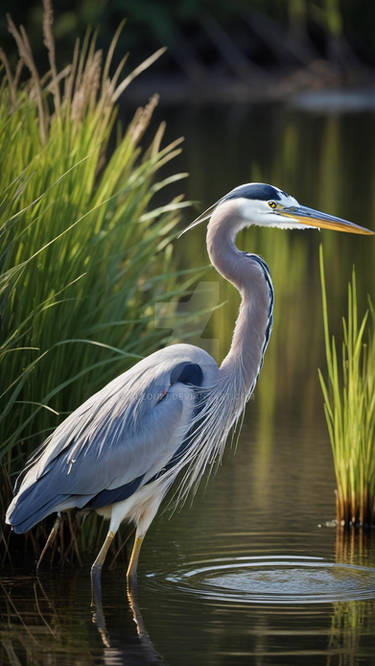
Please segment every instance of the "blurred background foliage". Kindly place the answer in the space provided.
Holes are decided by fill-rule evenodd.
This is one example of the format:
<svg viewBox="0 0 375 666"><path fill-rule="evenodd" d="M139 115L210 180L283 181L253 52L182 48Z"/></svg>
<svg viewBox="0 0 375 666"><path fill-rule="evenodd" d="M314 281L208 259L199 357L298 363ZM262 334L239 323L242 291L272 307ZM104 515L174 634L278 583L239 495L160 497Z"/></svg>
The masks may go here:
<svg viewBox="0 0 375 666"><path fill-rule="evenodd" d="M300 85L314 81L332 83L332 72L340 76L340 82L350 82L354 71L364 71L375 62L375 43L373 39L373 25L375 17L375 4L362 0L235 0L229 3L222 0L167 0L156 2L152 0L98 0L94 3L90 0L57 0L53 3L55 18L54 31L56 39L58 65L63 66L69 62L76 38L84 33L88 25L99 26L98 46L105 49L120 22L126 17L127 28L120 37L119 52L131 50L131 66L164 44L168 47L168 52L148 75L152 77L170 75L179 85L189 83L204 89L203 83L214 76L229 77L244 84L255 83L259 75L282 69L284 73L297 68L310 70L308 76L294 83ZM14 44L8 34L4 14L9 10L16 24L26 24L36 63L39 67L45 58L40 32L42 16L42 3L38 0L26 3L17 0L2 3L0 39L8 54L16 56Z"/></svg>

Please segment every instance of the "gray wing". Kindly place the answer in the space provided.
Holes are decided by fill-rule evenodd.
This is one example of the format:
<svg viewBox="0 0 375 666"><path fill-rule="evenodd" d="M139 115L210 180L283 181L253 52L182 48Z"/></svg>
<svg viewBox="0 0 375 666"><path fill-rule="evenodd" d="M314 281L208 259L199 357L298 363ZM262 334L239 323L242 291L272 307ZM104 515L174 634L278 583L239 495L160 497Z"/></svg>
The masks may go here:
<svg viewBox="0 0 375 666"><path fill-rule="evenodd" d="M13 525L16 532L26 531L46 516L60 508L82 507L88 505L96 507L112 503L132 494L140 485L146 483L168 463L180 446L189 427L194 409L195 387L211 383L216 375L217 366L214 360L201 349L188 345L174 345L151 355L118 377L89 399L62 422L27 466L16 484L16 495L7 512L7 522Z"/></svg>

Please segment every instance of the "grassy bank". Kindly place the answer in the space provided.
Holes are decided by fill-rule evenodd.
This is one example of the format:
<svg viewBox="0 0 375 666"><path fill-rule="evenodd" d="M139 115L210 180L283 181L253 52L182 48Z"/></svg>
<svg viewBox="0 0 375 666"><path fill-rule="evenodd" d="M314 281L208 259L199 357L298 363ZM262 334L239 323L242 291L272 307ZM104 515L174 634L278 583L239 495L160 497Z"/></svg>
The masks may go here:
<svg viewBox="0 0 375 666"><path fill-rule="evenodd" d="M1 378L0 455L2 466L2 514L10 499L14 478L28 455L69 412L132 363L170 340L170 331L162 330L155 319L155 304L179 298L190 280L174 273L171 244L180 210L186 203L165 193L163 207L153 203L153 196L185 174L166 175L159 170L180 151L180 140L163 146L164 123L153 134L149 126L157 101L156 96L136 112L124 133L116 122L117 102L133 79L162 54L156 53L134 71L125 73L126 57L114 71L111 62L119 34L118 30L106 55L96 49L95 36L88 33L82 43L77 42L70 66L57 72L50 5L45 1L43 33L49 61L49 72L38 73L25 31L9 20L9 28L18 46L19 60L14 70L1 51L3 66L0 100L0 238L0 296L1 318L0 367ZM5 556L16 549L31 545L36 554L49 525L34 530L26 539L12 537L6 527L2 534ZM70 539L71 552L96 546L101 530L90 521L77 535L78 542ZM61 557L67 550L58 542ZM66 528L73 534L71 517Z"/></svg>

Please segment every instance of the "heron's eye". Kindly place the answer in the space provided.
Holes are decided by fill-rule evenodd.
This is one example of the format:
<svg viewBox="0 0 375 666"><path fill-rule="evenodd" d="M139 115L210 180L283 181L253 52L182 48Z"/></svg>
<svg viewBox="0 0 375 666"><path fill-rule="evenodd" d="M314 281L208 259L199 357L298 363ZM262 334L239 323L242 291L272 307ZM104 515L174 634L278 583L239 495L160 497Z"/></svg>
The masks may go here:
<svg viewBox="0 0 375 666"><path fill-rule="evenodd" d="M272 209L275 209L277 206L276 202L272 201L269 201L268 204Z"/></svg>

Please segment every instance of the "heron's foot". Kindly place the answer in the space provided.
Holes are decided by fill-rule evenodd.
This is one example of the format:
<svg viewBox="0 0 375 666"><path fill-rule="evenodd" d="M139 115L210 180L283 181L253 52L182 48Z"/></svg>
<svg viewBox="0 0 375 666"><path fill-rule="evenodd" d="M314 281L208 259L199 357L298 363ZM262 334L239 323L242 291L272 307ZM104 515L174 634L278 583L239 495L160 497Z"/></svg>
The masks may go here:
<svg viewBox="0 0 375 666"><path fill-rule="evenodd" d="M91 606L95 605L96 601L101 604L101 572L108 550L113 539L115 535L110 529L107 534L106 538L100 551L98 555L91 568L91 589L92 593L91 602Z"/></svg>
<svg viewBox="0 0 375 666"><path fill-rule="evenodd" d="M126 589L130 594L134 594L137 590L138 581L137 580L137 569L133 568L130 572L128 568L128 570L126 576Z"/></svg>
<svg viewBox="0 0 375 666"><path fill-rule="evenodd" d="M101 577L102 568L102 564L96 564L94 563L92 567L90 572L91 576L91 607L101 607L102 603Z"/></svg>

